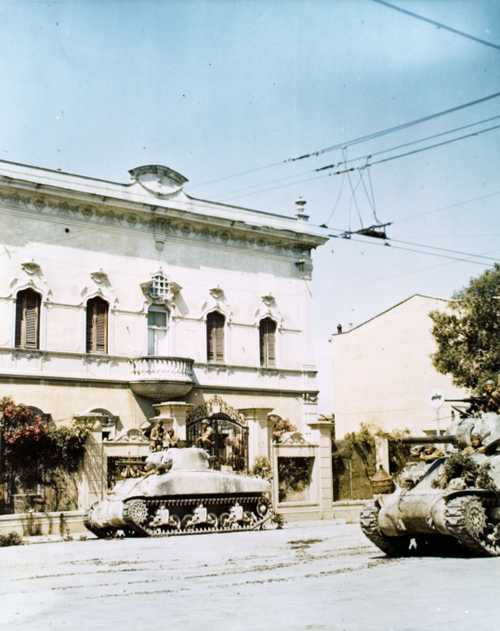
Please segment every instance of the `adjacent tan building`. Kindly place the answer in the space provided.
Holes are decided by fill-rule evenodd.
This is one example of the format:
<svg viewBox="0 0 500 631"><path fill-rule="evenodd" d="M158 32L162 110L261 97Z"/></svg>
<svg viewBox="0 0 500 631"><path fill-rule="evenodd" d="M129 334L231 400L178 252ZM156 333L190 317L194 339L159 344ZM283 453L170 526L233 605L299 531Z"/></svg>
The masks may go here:
<svg viewBox="0 0 500 631"><path fill-rule="evenodd" d="M433 394L440 394L447 398L460 398L468 395L465 391L454 386L450 376L438 373L432 364L431 354L436 350L429 311L446 309L447 301L439 298L416 294L353 328L332 337L334 388L334 403L337 438L358 429L361 423L373 423L386 430L409 428L413 433L445 428L451 417L451 405L445 402L439 410L431 405Z"/></svg>

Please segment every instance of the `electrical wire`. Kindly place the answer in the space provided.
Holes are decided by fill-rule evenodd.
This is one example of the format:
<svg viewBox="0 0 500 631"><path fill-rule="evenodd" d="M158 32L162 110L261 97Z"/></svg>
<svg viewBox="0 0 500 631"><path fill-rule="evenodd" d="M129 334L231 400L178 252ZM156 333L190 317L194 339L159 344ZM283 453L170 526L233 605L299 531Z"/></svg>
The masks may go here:
<svg viewBox="0 0 500 631"><path fill-rule="evenodd" d="M483 134L495 130L500 129L500 124L492 127L477 131L438 143L393 156L369 163L357 168L362 169L366 169L367 167L385 163L420 153L432 149L444 146L465 139ZM350 172L356 169L352 168L342 170L338 170L331 173L334 175L339 175L345 172Z"/></svg>
<svg viewBox="0 0 500 631"><path fill-rule="evenodd" d="M297 175L268 181L268 184L278 183L283 181L292 180L286 184L261 188L252 187L249 189L244 189L240 195L236 190L235 195L229 196L229 199L238 199L299 184L314 180L324 176L313 177L305 179L298 180L292 179L306 174L325 173L325 175L340 175L346 173L351 173L359 169L363 170L375 165L380 164L415 154L462 140L500 129L500 125L490 127L456 137L439 143L435 143L424 147L376 161L369 161L372 157L391 152L404 147L409 146L477 125L486 122L500 118L500 114L486 119L450 130L405 143L373 153L351 158L310 170L302 172ZM344 169L339 169L342 165L351 164L362 160L366 160L366 164L359 167L351 167ZM338 169L332 172L333 167Z"/></svg>
<svg viewBox="0 0 500 631"><path fill-rule="evenodd" d="M424 22L428 23L441 29L446 30L452 33L463 37L475 42L495 49L500 51L500 45L482 39L465 32L459 30L437 21L426 17L385 1L386 0L371 0L376 3Z"/></svg>
<svg viewBox="0 0 500 631"><path fill-rule="evenodd" d="M471 198L461 201L445 206L439 207L435 209L421 212L422 213L412 213L407 215L402 218L397 220L398 224L403 222L410 221L420 218L420 217L435 213L440 212L454 208L465 205L472 202L479 201L500 195L500 190L491 193Z"/></svg>
<svg viewBox="0 0 500 631"><path fill-rule="evenodd" d="M471 257L480 258L497 262L500 260L498 257L492 257L484 255L470 253L453 249L446 248L424 244L413 242L411 242L391 238L387 240L390 244L395 243L400 243L404 245L408 245L412 246L423 247L430 249L463 255Z"/></svg>
<svg viewBox="0 0 500 631"><path fill-rule="evenodd" d="M299 156L293 158L289 158L284 162L293 162L312 157L316 157L325 153L340 149L371 140L405 129L409 127L435 119L490 100L500 96L500 91L482 98L467 102L463 104L422 117L417 119L375 132L347 141L339 143Z"/></svg>
<svg viewBox="0 0 500 631"><path fill-rule="evenodd" d="M454 261L470 263L471 264L480 265L486 267L491 267L491 263L485 263L478 261L448 255L435 252L430 252L413 248L409 248L400 246L394 246L387 242L381 243L350 237L344 239L347 241L351 241L364 244L404 251L446 259ZM331 237L336 238L342 238L341 235L333 235L332 233Z"/></svg>
<svg viewBox="0 0 500 631"><path fill-rule="evenodd" d="M368 160L376 156L391 152L403 148L431 140L476 126L485 123L500 119L500 115L497 115L448 130L427 136L416 140L410 141L368 154L351 158L345 162L346 164L356 162L362 160ZM340 163L333 164L324 166L314 169L314 172L322 172L340 165Z"/></svg>
<svg viewBox="0 0 500 631"><path fill-rule="evenodd" d="M422 123L480 104L499 97L500 92L497 92L447 109L394 126L387 128L348 140L302 155L266 164L256 168L229 174L220 178L209 180L198 184L198 187L211 185L220 182L265 170L300 160L318 156L324 153L340 149L372 140L407 128Z"/></svg>

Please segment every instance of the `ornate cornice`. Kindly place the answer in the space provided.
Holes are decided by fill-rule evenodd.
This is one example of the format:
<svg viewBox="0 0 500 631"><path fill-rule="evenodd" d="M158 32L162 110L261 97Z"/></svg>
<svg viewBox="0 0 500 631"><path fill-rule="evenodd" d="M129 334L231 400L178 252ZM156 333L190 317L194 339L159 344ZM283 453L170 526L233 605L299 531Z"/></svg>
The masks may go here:
<svg viewBox="0 0 500 631"><path fill-rule="evenodd" d="M209 242L216 245L263 251L271 254L310 261L311 249L317 246L314 238L296 234L283 230L283 237L278 234L270 234L270 230L264 227L258 230L233 225L235 222L193 216L187 211L183 212L184 218L174 216L182 211L173 211L153 206L135 210L129 209L130 203L126 202L123 207L112 205L108 198L102 200L101 204L93 202L79 201L70 198L64 199L51 195L25 191L2 189L0 193L0 202L7 203L13 209L35 213L39 216L55 217L60 219L81 221L101 226L106 226L152 233L156 239L189 239ZM311 242L305 245L304 240Z"/></svg>

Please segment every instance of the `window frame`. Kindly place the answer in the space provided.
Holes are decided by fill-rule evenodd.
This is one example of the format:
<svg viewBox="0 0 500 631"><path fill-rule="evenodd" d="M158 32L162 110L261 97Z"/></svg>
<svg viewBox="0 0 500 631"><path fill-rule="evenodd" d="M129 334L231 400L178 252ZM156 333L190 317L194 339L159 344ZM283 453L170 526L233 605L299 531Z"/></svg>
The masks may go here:
<svg viewBox="0 0 500 631"><path fill-rule="evenodd" d="M86 303L85 316L85 349L87 354L107 355L109 352L109 343L110 307L109 302L100 296L95 296L88 299ZM91 316L89 312L89 305L97 305L100 303L106 306L104 313L104 327L103 331L104 341L103 348L99 348L98 335L99 335L97 319L100 314L93 311ZM93 323L88 318L92 317Z"/></svg>
<svg viewBox="0 0 500 631"><path fill-rule="evenodd" d="M20 350L35 351L40 350L41 328L41 315L42 297L41 293L30 287L17 291L15 303L14 324L14 347ZM26 315L28 309L27 302L28 296L35 297L36 306L35 339L31 344L27 338L28 336L26 323L27 319ZM23 301L22 305L20 301L20 297Z"/></svg>
<svg viewBox="0 0 500 631"><path fill-rule="evenodd" d="M206 353L207 363L214 364L224 364L226 355L226 317L220 310L213 310L207 314L205 326L206 330ZM222 323L222 326L216 326L217 322L211 323L215 318L219 318L219 323ZM221 332L218 339L217 331Z"/></svg>
<svg viewBox="0 0 500 631"><path fill-rule="evenodd" d="M259 363L261 368L275 368L277 364L277 336L278 326L276 320L269 316L266 316L259 320ZM273 324L273 331L264 331L263 324L269 322ZM272 334L272 340L271 345L269 335ZM269 352L272 348L272 353Z"/></svg>

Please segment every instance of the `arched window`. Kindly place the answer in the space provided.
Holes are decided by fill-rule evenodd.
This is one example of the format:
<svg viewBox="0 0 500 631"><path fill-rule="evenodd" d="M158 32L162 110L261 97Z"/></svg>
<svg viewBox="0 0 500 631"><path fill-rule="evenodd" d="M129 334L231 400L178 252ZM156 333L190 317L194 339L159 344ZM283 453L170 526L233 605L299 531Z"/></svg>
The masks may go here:
<svg viewBox="0 0 500 631"><path fill-rule="evenodd" d="M15 345L18 348L35 349L39 349L40 325L40 312L41 296L31 288L18 292L16 299Z"/></svg>
<svg viewBox="0 0 500 631"><path fill-rule="evenodd" d="M224 333L225 319L224 315L217 311L215 311L208 314L207 319L207 358L209 362L224 362Z"/></svg>
<svg viewBox="0 0 500 631"><path fill-rule="evenodd" d="M161 356L167 354L167 337L169 321L169 311L164 307L155 305L151 305L148 311L148 356Z"/></svg>
<svg viewBox="0 0 500 631"><path fill-rule="evenodd" d="M87 301L86 318L86 353L108 353L108 303L100 297L95 297Z"/></svg>
<svg viewBox="0 0 500 631"><path fill-rule="evenodd" d="M273 319L266 317L260 321L259 326L260 356L260 365L263 367L274 367L276 360L276 323Z"/></svg>

